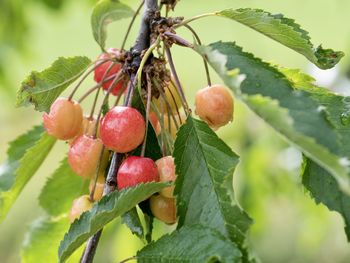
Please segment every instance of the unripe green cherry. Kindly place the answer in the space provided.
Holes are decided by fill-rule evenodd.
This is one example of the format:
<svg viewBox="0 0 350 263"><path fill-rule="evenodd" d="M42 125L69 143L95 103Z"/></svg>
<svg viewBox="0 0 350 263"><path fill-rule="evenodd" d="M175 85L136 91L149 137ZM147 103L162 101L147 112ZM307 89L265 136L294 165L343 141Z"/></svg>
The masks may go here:
<svg viewBox="0 0 350 263"><path fill-rule="evenodd" d="M225 86L221 85L213 85L202 89L197 92L195 99L195 113L203 120L207 122L209 126L215 130L228 123L233 120L234 103L233 98L231 94Z"/></svg>
<svg viewBox="0 0 350 263"><path fill-rule="evenodd" d="M176 215L176 206L175 199L173 198L167 198L160 195L155 195L150 198L150 207L153 214L156 218L162 221L167 224L172 224L176 223L177 220Z"/></svg>
<svg viewBox="0 0 350 263"><path fill-rule="evenodd" d="M83 212L90 210L92 208L93 204L90 200L89 197L89 195L84 195L74 200L70 211L68 217L71 224L74 220L79 218Z"/></svg>

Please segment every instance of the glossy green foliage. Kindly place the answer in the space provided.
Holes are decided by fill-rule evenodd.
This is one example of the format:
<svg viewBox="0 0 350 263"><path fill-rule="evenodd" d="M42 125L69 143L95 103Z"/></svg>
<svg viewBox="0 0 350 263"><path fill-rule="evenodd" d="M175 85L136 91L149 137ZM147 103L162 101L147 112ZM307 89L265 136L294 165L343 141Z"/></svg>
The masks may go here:
<svg viewBox="0 0 350 263"><path fill-rule="evenodd" d="M41 72L33 71L23 82L17 94L17 106L26 106L30 104L34 105L36 110L48 112L51 105L62 92L73 82L79 77L80 77L92 62L86 57L76 56L78 57L66 58L60 57L48 68Z"/></svg>
<svg viewBox="0 0 350 263"><path fill-rule="evenodd" d="M20 136L15 140L10 143L10 146L7 152L7 160L0 167L0 221L2 221L17 198L25 186L38 169L52 148L56 140L52 137L46 134L42 126L37 126L28 132Z"/></svg>
<svg viewBox="0 0 350 263"><path fill-rule="evenodd" d="M323 49L321 45L316 48L314 46L311 42L308 32L303 29L292 19L287 18L280 14L272 14L260 9L242 8L240 9L229 9L218 12L216 12L216 15L232 19L249 27L273 39L303 55L314 64L320 68L325 69L331 68L337 64L344 55L344 53L339 51L334 51L330 49Z"/></svg>
<svg viewBox="0 0 350 263"><path fill-rule="evenodd" d="M137 262L144 263L151 263L156 262L163 263L167 262L178 263L208 263L213 262L232 263L241 262L242 255L236 245L218 232L205 226L197 225L189 227L183 227L170 234L164 236L155 242L153 242L138 252L137 257Z"/></svg>
<svg viewBox="0 0 350 263"><path fill-rule="evenodd" d="M216 230L234 242L243 245L246 233L252 221L248 216L239 206L234 197L232 182L234 170L238 162L238 156L210 129L206 123L188 117L187 121L179 130L175 144L174 154L177 176L175 192L177 203L179 221L178 228L199 224Z"/></svg>

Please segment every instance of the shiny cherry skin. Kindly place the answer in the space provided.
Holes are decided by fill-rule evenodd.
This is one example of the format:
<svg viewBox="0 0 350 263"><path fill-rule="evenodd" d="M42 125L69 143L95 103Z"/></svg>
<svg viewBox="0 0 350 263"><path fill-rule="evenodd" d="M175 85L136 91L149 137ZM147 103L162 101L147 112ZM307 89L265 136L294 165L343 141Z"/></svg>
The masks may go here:
<svg viewBox="0 0 350 263"><path fill-rule="evenodd" d="M117 185L119 190L126 188L135 186L141 183L155 182L159 182L159 176L156 164L152 159L143 157L135 156L130 156L125 159L122 163L117 173Z"/></svg>
<svg viewBox="0 0 350 263"><path fill-rule="evenodd" d="M116 106L109 111L104 117L101 121L100 130L100 136L105 146L110 149L116 152L120 153L124 153L132 151L136 148L142 143L144 139L146 126L145 121L143 117L140 112L135 109L131 107L120 106Z"/></svg>
<svg viewBox="0 0 350 263"><path fill-rule="evenodd" d="M196 107L195 112L202 120L206 121L211 128L217 129L225 125L233 120L234 104L233 98L231 94L225 86L221 85L213 85L202 89L197 92L195 99L195 105Z"/></svg>
<svg viewBox="0 0 350 263"><path fill-rule="evenodd" d="M82 213L91 209L93 205L89 198L89 195L84 195L74 200L70 211L68 217L71 224L73 222L80 217Z"/></svg>
<svg viewBox="0 0 350 263"><path fill-rule="evenodd" d="M74 140L70 148L68 155L68 162L73 171L78 175L85 178L89 178L96 173L96 171L101 151L102 151L103 145L102 141L98 138L95 139L89 136L83 135Z"/></svg>
<svg viewBox="0 0 350 263"><path fill-rule="evenodd" d="M161 195L155 195L150 198L150 207L153 215L158 219L162 221L167 224L172 224L176 223L177 220L176 215L176 203L174 198L168 198L164 197Z"/></svg>
<svg viewBox="0 0 350 263"><path fill-rule="evenodd" d="M70 101L65 98L59 98L51 105L49 114L44 113L43 118L44 126L48 134L58 139L64 140L68 140L73 138L80 132L82 124L83 118L83 113L82 109L78 103L72 100Z"/></svg>
<svg viewBox="0 0 350 263"><path fill-rule="evenodd" d="M119 50L114 48L107 49L107 53L103 53L98 57L98 61L96 63L97 66L94 71L94 79L97 83L101 82L104 75L109 68L110 66L113 62L109 61L102 63L101 64L101 60L108 59L113 59L117 56L118 56L120 52ZM106 78L107 78L117 73L121 70L123 64L116 62L115 63L109 71L106 76ZM118 96L121 91L123 88L124 84L124 80L121 80L115 84L111 92L112 94ZM113 79L103 82L102 86L104 90L108 90L111 85L113 81Z"/></svg>
<svg viewBox="0 0 350 263"><path fill-rule="evenodd" d="M166 156L160 159L159 159L155 162L157 166L158 171L160 180L160 182L174 182L176 178L174 158L171 156ZM159 193L163 196L168 198L172 198L174 197L173 193L174 189L174 186L168 186L170 187L163 188Z"/></svg>

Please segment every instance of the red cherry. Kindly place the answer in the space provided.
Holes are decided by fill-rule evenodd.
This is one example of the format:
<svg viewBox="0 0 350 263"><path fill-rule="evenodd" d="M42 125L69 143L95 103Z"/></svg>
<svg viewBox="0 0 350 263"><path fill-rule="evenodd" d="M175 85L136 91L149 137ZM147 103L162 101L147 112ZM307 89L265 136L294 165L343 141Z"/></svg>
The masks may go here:
<svg viewBox="0 0 350 263"><path fill-rule="evenodd" d="M96 67L94 71L94 79L97 83L101 82L103 77L105 73L113 62L111 61L107 61ZM120 51L117 49L109 48L111 49L108 49L107 53L102 53L98 58L98 60L103 60L108 58L112 59L119 56ZM123 64L115 62L114 66L110 69L106 76L106 78L107 78L117 73L121 70ZM114 84L114 86L111 92L112 94L118 96L123 87L125 81L121 80L118 83ZM113 79L103 83L102 86L104 90L108 90L113 81ZM98 61L97 60L96 64L98 64L102 62Z"/></svg>
<svg viewBox="0 0 350 263"><path fill-rule="evenodd" d="M97 139L84 135L83 135L75 139L70 148L68 155L68 162L72 169L76 174L85 178L88 178L95 174L97 167L100 155L103 145L101 140L97 138Z"/></svg>
<svg viewBox="0 0 350 263"><path fill-rule="evenodd" d="M134 149L141 144L144 139L145 133L145 122L143 116L135 109L130 107L120 106L116 106L109 111L101 121L100 130L100 136L105 146L110 149L116 152L123 153L129 152Z"/></svg>
<svg viewBox="0 0 350 263"><path fill-rule="evenodd" d="M117 175L117 181L118 189L120 190L128 187L132 187L137 185L141 183L145 183L155 181L159 181L159 177L157 167L152 159L143 157L134 156L130 156L124 160L119 169Z"/></svg>
<svg viewBox="0 0 350 263"><path fill-rule="evenodd" d="M62 140L67 140L72 138L76 136L80 132L82 124L83 119L83 115L82 110L80 106L77 102L69 100L65 98L59 98L51 105L49 114L44 113L43 118L44 126L48 134Z"/></svg>

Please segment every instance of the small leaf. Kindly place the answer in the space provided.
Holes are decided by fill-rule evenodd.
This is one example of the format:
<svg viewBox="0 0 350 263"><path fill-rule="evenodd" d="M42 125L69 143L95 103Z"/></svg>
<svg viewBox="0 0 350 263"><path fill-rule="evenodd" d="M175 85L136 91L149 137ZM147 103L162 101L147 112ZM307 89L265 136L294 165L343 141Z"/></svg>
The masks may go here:
<svg viewBox="0 0 350 263"><path fill-rule="evenodd" d="M320 45L318 48L314 48L310 38L308 32L304 30L292 19L287 18L280 14L272 14L260 9L243 8L239 9L229 9L218 12L216 12L216 15L232 19L249 27L267 36L305 56L309 60L321 69L328 69L334 67L344 55L344 53L339 51L334 51L330 49L323 49Z"/></svg>
<svg viewBox="0 0 350 263"><path fill-rule="evenodd" d="M134 234L141 239L145 238L144 237L144 232L142 224L137 211L136 206L129 211L122 215L122 223L124 223L131 231Z"/></svg>
<svg viewBox="0 0 350 263"><path fill-rule="evenodd" d="M144 217L145 227L145 238L148 243L152 242L153 226L154 220L154 216L151 210L149 200L145 200L138 205L142 212Z"/></svg>
<svg viewBox="0 0 350 263"><path fill-rule="evenodd" d="M142 249L137 254L137 261L140 263L164 262L193 263L218 262L229 263L242 262L241 259L242 255L237 246L228 239L215 230L199 225L188 227L183 227L175 231L169 235L165 235L155 242L151 243Z"/></svg>
<svg viewBox="0 0 350 263"><path fill-rule="evenodd" d="M94 38L98 44L99 44L103 51L105 47L105 42L107 37L106 28L109 23L125 18L131 17L134 13L132 9L128 5L123 4L116 0L100 0L96 5L93 10L91 18L91 24Z"/></svg>
<svg viewBox="0 0 350 263"><path fill-rule="evenodd" d="M83 213L81 217L72 224L69 230L65 235L63 240L60 245L59 250L60 263L66 261L69 256L90 237L112 220L122 215L134 207L139 203L168 185L163 183L148 183L146 184L141 184L135 187L126 189L119 192L114 192L102 198L90 211Z"/></svg>
<svg viewBox="0 0 350 263"><path fill-rule="evenodd" d="M177 213L179 217L178 228L199 224L215 229L228 238L239 245L243 245L246 233L252 221L248 216L239 206L234 196L232 184L233 173L235 168L238 163L238 156L221 140L217 136L204 122L196 120L189 116L186 123L178 131L175 143L174 155L175 159L177 178L176 182L175 193L177 200Z"/></svg>
<svg viewBox="0 0 350 263"><path fill-rule="evenodd" d="M46 210L46 212L52 216L58 216L68 212L72 205L72 201L80 195L81 195L81 191L79 191L85 184L84 180L73 172L68 164L66 157L61 163L61 164L47 181L39 197L39 202L42 207Z"/></svg>
<svg viewBox="0 0 350 263"><path fill-rule="evenodd" d="M227 85L235 94L237 98L242 100L245 104L286 139L297 146L307 156L333 175L343 191L350 194L349 166L343 161L350 159L350 146L347 139L350 135L350 125L344 125L341 118L342 114L348 112L350 100L319 88L309 83L306 86L307 79L306 75L299 75L294 71L288 74L288 70L282 70L283 74L276 68L245 52L233 43L216 42L209 47L198 47L199 52L207 56L210 63ZM244 76L244 80L238 85L237 78ZM238 71L243 75L236 76L230 73Z"/></svg>
<svg viewBox="0 0 350 263"><path fill-rule="evenodd" d="M57 248L59 245L61 238L69 227L69 223L67 217L62 217L58 219L48 218L50 217L45 217L37 220L32 223L29 230L26 235L21 254L21 263L54 263L58 262ZM70 259L71 262L78 262L81 255L80 253L75 253Z"/></svg>
<svg viewBox="0 0 350 263"><path fill-rule="evenodd" d="M21 192L27 183L35 173L43 162L53 146L56 140L45 133L43 126L37 126L25 134L22 135L15 140L11 142L7 153L8 157L4 164L0 166L0 221L2 221Z"/></svg>
<svg viewBox="0 0 350 263"><path fill-rule="evenodd" d="M33 71L23 82L17 94L17 99L16 106L26 106L30 104L34 105L36 110L41 111L49 111L51 105L61 93L87 69L91 62L89 58L78 56L76 57L66 58L60 57L48 68L40 72Z"/></svg>
<svg viewBox="0 0 350 263"><path fill-rule="evenodd" d="M317 204L322 203L331 211L336 211L342 215L345 221L345 232L347 236L348 241L350 241L350 197L342 192L333 176L324 169L311 160L309 159L305 159L303 176L302 177L302 182L305 187L310 193L313 198Z"/></svg>

